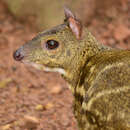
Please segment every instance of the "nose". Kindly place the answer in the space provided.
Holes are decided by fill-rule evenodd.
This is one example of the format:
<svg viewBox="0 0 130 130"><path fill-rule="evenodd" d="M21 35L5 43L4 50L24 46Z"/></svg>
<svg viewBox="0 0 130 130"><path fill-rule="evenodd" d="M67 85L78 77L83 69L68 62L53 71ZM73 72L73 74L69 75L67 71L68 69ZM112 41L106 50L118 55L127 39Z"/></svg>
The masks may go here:
<svg viewBox="0 0 130 130"><path fill-rule="evenodd" d="M20 50L22 49L17 49L19 50L16 50L13 54L14 59L17 61L21 61L24 57L24 55L22 51Z"/></svg>

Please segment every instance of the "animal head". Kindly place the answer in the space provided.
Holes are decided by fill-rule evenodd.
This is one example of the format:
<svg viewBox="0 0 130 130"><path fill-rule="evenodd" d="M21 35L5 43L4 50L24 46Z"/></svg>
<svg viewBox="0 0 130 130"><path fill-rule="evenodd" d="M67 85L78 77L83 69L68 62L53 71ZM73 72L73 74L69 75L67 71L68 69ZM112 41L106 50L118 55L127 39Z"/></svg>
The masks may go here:
<svg viewBox="0 0 130 130"><path fill-rule="evenodd" d="M78 53L80 52L79 48L82 46L79 43L79 42L82 38L82 26L80 22L76 17L68 8L64 8L65 15L65 19L63 24L57 26L51 29L40 33L30 41L19 48L13 55L15 60L25 62L23 63L28 63L40 69L42 69L46 71L58 71L62 73L64 73L64 70L69 66L73 64L75 59L78 58Z"/></svg>

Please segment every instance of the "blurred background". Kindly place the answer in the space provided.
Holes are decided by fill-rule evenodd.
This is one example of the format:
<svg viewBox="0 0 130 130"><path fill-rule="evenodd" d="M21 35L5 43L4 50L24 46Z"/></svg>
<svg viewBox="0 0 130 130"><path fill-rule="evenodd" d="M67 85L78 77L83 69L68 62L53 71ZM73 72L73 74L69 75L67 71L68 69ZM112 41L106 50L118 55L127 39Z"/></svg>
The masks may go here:
<svg viewBox="0 0 130 130"><path fill-rule="evenodd" d="M21 45L30 40L39 32L57 25L62 23L64 18L63 7L65 5L69 6L81 20L84 25L88 28L99 41L106 45L113 47L126 49L130 49L130 0L63 0L61 1L55 0L0 0L0 130L77 130L76 122L73 116L72 109L72 105L73 97L66 84L58 73L48 73L39 71L31 67L15 62L12 57L13 52Z"/></svg>

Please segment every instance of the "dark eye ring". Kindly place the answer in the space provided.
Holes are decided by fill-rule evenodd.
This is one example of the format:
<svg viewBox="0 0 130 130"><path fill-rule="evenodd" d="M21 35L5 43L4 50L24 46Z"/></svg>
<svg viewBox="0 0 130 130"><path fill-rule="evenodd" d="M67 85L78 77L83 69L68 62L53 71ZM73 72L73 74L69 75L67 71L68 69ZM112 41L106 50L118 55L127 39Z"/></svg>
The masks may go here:
<svg viewBox="0 0 130 130"><path fill-rule="evenodd" d="M59 43L57 41L53 40L49 40L44 44L46 44L46 48L50 50L55 49L59 46Z"/></svg>

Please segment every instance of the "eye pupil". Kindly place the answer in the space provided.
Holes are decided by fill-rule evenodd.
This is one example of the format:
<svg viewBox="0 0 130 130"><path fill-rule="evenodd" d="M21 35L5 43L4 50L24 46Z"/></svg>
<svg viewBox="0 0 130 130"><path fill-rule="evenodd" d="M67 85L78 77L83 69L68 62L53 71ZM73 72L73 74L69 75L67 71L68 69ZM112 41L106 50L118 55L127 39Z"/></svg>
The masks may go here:
<svg viewBox="0 0 130 130"><path fill-rule="evenodd" d="M59 45L59 43L57 41L53 40L48 40L46 43L46 48L49 49L56 49Z"/></svg>

